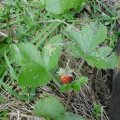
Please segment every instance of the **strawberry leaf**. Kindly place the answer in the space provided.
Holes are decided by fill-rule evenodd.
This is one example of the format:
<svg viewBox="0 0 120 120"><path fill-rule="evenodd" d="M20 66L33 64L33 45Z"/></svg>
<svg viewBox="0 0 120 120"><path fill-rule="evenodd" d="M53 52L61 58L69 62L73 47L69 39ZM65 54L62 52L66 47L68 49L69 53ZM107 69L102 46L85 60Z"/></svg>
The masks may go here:
<svg viewBox="0 0 120 120"><path fill-rule="evenodd" d="M88 54L92 51L101 43L106 39L107 35L107 28L106 30L105 26L102 25L98 26L94 23L89 24L91 25L86 24L88 25L83 26L81 31L77 30L79 31L77 31L70 27L67 28L67 32L69 33L67 33L70 39L74 41L74 42L78 44L78 45L84 53L84 54Z"/></svg>
<svg viewBox="0 0 120 120"><path fill-rule="evenodd" d="M45 68L44 68L38 64L30 64L28 65L22 69L22 71L19 76L18 79L19 85L28 87L33 88L31 87L35 88L34 87L42 86L46 84L50 81L50 77L48 73Z"/></svg>
<svg viewBox="0 0 120 120"><path fill-rule="evenodd" d="M116 65L117 67L118 61L117 57L113 51L112 53L112 48L111 48L107 46L106 47L102 47L97 49L97 50L92 52L91 54L86 57L86 61L87 61L89 65L94 66L100 69L101 68L105 69L110 68L114 68ZM112 64L111 61L114 61Z"/></svg>
<svg viewBox="0 0 120 120"><path fill-rule="evenodd" d="M46 45L45 43L45 47L43 49L42 56L44 63L46 67L46 69L51 70L57 66L58 65L58 61L61 53L61 42L62 40L61 35L58 35L54 37L50 40L49 41Z"/></svg>
<svg viewBox="0 0 120 120"><path fill-rule="evenodd" d="M99 44L100 44L105 41L105 40L107 36L107 30L105 26L101 25L98 26L96 23L91 23L91 24L83 26L81 32L80 30L76 30L71 27L68 27L67 29L67 33L68 37L76 44L71 46L73 48L68 47L68 51L71 51L72 55L76 57L80 57L86 61L87 61L87 63L93 67L96 67L100 69L103 68L101 69L113 68L117 66L118 64L118 59L114 52L111 51L113 50L112 48L108 46L100 47ZM113 65L111 61L115 61L113 63ZM113 56L115 57L112 57Z"/></svg>
<svg viewBox="0 0 120 120"><path fill-rule="evenodd" d="M36 115L37 115L41 117L52 119L57 120L55 119L65 113L65 109L61 102L55 97L51 96L47 96L49 97L44 97L35 104L34 107L35 109L34 110Z"/></svg>
<svg viewBox="0 0 120 120"><path fill-rule="evenodd" d="M44 47L42 52L39 51L33 44L29 43L21 43L21 44L17 46L18 45L12 45L13 50L12 55L13 53L13 61L14 61L19 65L22 67L19 75L19 79L18 81L21 86L32 87L36 87L41 86L46 84L50 81L51 77L49 75L50 70L54 69L57 66L61 51L60 43L59 43L61 40L61 36L59 35L51 39L45 47Z"/></svg>
<svg viewBox="0 0 120 120"><path fill-rule="evenodd" d="M12 50L13 54L12 52L13 56L13 60L18 64L21 66L25 66L30 64L31 63L35 63L41 65L43 65L43 60L42 62L41 54L40 53L34 45L30 43L22 43L18 45L18 46L14 44L13 46L12 44L12 48L13 52Z"/></svg>
<svg viewBox="0 0 120 120"><path fill-rule="evenodd" d="M43 60L42 60L40 51L38 51L36 47L33 44L29 43L21 43L20 45L16 46L17 45L12 45L13 51L13 59L16 63L22 67L20 72L18 78L19 85L29 87L36 87L41 86L46 84L50 81L51 77L49 76L48 72L45 67Z"/></svg>

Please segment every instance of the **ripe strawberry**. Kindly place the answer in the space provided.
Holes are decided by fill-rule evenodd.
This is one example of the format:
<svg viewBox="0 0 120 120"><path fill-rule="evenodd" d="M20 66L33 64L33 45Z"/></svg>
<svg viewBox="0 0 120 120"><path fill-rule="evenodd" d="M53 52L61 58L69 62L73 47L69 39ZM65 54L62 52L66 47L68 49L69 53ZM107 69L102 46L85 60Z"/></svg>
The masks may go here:
<svg viewBox="0 0 120 120"><path fill-rule="evenodd" d="M60 68L58 73L60 77L60 80L62 84L67 84L69 83L73 80L72 73L74 71L69 68L65 68L67 69Z"/></svg>
<svg viewBox="0 0 120 120"><path fill-rule="evenodd" d="M70 83L73 79L72 76L68 75L61 75L60 78L60 80L62 84L66 84Z"/></svg>

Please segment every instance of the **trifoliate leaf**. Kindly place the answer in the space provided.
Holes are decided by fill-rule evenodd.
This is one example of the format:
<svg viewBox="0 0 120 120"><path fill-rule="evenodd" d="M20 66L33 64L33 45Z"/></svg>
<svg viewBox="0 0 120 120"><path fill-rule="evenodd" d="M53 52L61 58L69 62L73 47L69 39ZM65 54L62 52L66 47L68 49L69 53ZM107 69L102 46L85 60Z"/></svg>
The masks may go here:
<svg viewBox="0 0 120 120"><path fill-rule="evenodd" d="M103 69L112 68L116 67L118 63L118 59L115 55L112 48L108 46L104 46L100 47L100 44L106 40L107 34L107 30L105 26L103 25L98 25L95 23L91 23L89 24L85 24L87 25L83 26L81 30L76 30L72 27L68 27L66 31L68 36L75 44L68 48L70 52L71 51L73 55L73 56L84 59L87 63L93 67L98 67L96 68ZM113 64L110 62L113 61Z"/></svg>
<svg viewBox="0 0 120 120"><path fill-rule="evenodd" d="M74 30L74 28L70 27L67 28L67 33L70 39L73 40L77 45L78 43L78 45L84 53L84 54L88 54L92 51L101 43L105 40L107 35L107 31L106 27L102 25L98 26L94 23L91 23L91 24L83 26L81 31L77 30L79 31Z"/></svg>

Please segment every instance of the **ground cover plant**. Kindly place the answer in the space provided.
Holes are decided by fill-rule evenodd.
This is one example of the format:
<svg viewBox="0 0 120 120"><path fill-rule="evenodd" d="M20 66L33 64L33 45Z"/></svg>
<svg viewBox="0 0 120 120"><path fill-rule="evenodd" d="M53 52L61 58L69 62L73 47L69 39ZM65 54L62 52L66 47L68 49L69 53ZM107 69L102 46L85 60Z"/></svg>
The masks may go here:
<svg viewBox="0 0 120 120"><path fill-rule="evenodd" d="M111 95L112 73L111 71L117 67L119 63L119 59L115 53L115 44L120 33L118 28L119 24L119 2L110 0L104 1L100 0L35 0L2 0L0 3L0 95L0 120L15 120L19 119L24 120L75 120L109 120L109 112L108 114L110 95Z"/></svg>

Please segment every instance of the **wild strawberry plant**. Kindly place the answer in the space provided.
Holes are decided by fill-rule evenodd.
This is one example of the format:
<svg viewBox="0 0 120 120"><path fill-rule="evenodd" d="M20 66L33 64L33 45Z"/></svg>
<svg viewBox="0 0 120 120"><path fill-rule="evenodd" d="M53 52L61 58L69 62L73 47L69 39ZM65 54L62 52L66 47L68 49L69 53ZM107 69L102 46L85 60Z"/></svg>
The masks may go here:
<svg viewBox="0 0 120 120"><path fill-rule="evenodd" d="M61 35L57 35L48 41L44 42L36 42L37 40L37 36L33 41L35 42L22 42L18 44L12 44L10 45L11 53L10 62L9 59L6 53L4 55L11 77L18 82L24 92L24 88L30 88L31 90L34 88L43 86L50 82L50 80L55 80L54 77L55 76L51 73L54 73L58 67L58 63L62 50L62 46L63 44ZM104 47L102 44L107 38L107 30L105 26L103 25L96 25L95 23L91 23L84 26L83 26L81 30L74 29L74 28L69 26L66 30L66 33L68 37L72 42L68 45L66 49L69 50L74 57L81 58L93 67L96 67L100 69L115 68L113 67L117 66L118 60L112 48L107 44ZM38 116L42 116L46 118L60 120L61 118L64 120L68 119L71 120L75 119L78 120L82 119L81 117L73 114L66 111L64 107L60 102L60 101L55 98L51 97L46 98L42 99L35 104L35 112ZM73 90L79 92L82 86L83 86L88 82L88 78L84 76L81 76L78 80L78 78L72 81L70 81L71 83L59 86L61 90L62 91L66 91ZM28 99L24 96L20 96L6 85L7 84L1 83L7 91L8 91L18 98L23 99L21 100L26 100ZM19 72L17 73L16 74L15 69L12 68L11 64L17 64L19 67ZM53 102L54 100L54 104L50 104ZM40 109L43 108L42 110ZM55 114L52 113L54 112Z"/></svg>
<svg viewBox="0 0 120 120"><path fill-rule="evenodd" d="M12 47L13 62L14 62L20 66L21 66L20 73L19 71L18 78L18 82L20 86L28 87L30 88L34 88L40 86L42 86L48 83L52 78L51 77L51 73L53 69L54 71L57 66L61 51L61 36L59 35L57 36L56 36L49 41L41 51L36 48L36 46L31 43L22 43L18 45L13 44L11 47Z"/></svg>
<svg viewBox="0 0 120 120"><path fill-rule="evenodd" d="M71 26L64 21L70 20L70 23L77 23L74 20L75 13L81 10L82 4L85 0L50 0L30 1L22 0L21 2L18 0L17 1L13 0L5 0L1 2L4 4L0 4L0 24L1 22L0 31L0 86L11 94L19 99L24 101L33 100L35 97L36 88L45 86L53 79L61 91L61 92L70 91L79 92L84 85L88 82L88 77L80 75L80 78L75 77L72 73L65 72L64 75L71 75L62 77L61 78L62 81L56 80L56 76L61 77L55 72L59 69L58 61L60 60L61 53L63 48L68 51L68 54L71 54L76 58L82 59L82 66L85 60L91 67L95 67L100 69L104 69L115 68L118 63L118 59L113 51L113 48L109 44L109 38L107 35L107 30L105 26L101 24L92 23L84 25L80 30ZM66 106L62 104L58 98L50 96L46 96L37 101L34 106L34 110L36 115L44 117L48 119L59 120L82 120L84 119L80 116L67 111ZM93 105L93 113L96 114L96 118L100 116L101 109L100 106ZM65 40L64 27L67 37L70 41L67 47L62 43L62 39ZM106 14L102 13L102 17L104 17L104 20L110 20L109 24L113 23L113 21L117 18L111 19ZM20 91L15 91L14 87L20 86ZM57 18L64 18L64 20L53 20ZM98 10L98 6L96 6L95 13ZM8 8L4 10L4 6L8 6ZM7 76L10 79L6 80ZM56 35L60 33L62 35ZM63 15L65 17L60 17ZM56 37L50 37L55 36Z"/></svg>
<svg viewBox="0 0 120 120"><path fill-rule="evenodd" d="M88 61L86 62L93 67L98 67L96 68L102 69L115 68L115 65L116 67L118 63L118 59L117 57L113 51L112 47L106 44L107 45L101 45L107 38L107 30L105 26L101 24L99 25L98 25L95 23L91 23L82 27L81 30L76 30L73 28L72 27L68 27L66 31L67 31L67 35L69 39L73 41L75 43L71 43L68 47L68 48L71 52L72 55L78 58L82 58L84 61Z"/></svg>

